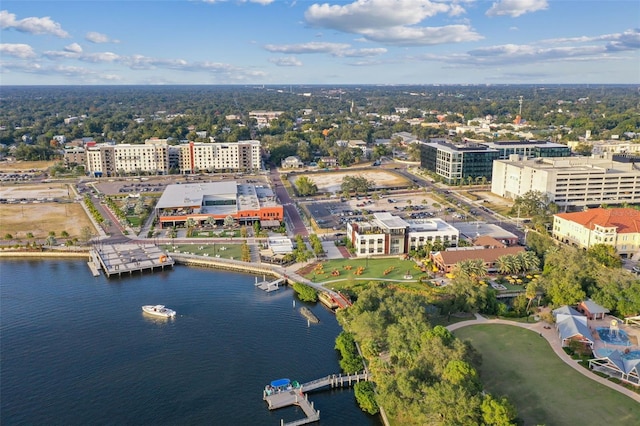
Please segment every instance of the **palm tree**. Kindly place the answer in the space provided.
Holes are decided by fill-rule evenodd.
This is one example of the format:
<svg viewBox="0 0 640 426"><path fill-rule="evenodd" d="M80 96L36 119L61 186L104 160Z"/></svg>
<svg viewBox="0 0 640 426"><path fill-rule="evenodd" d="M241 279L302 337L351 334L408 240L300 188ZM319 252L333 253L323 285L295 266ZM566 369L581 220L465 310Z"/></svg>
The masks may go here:
<svg viewBox="0 0 640 426"><path fill-rule="evenodd" d="M57 241L56 240L55 236L51 235L51 232L50 234L47 238L45 242L50 248L54 245L55 245Z"/></svg>
<svg viewBox="0 0 640 426"><path fill-rule="evenodd" d="M196 226L196 221L192 218L188 218L185 223L186 227L188 228L192 228Z"/></svg>
<svg viewBox="0 0 640 426"><path fill-rule="evenodd" d="M506 275L513 273L514 267L513 255L504 255L496 258L496 267L499 273Z"/></svg>
<svg viewBox="0 0 640 426"><path fill-rule="evenodd" d="M526 311L528 314L530 307L530 306L533 300L537 296L538 288L538 283L535 281L530 281L527 285L525 291L525 295L528 300Z"/></svg>
<svg viewBox="0 0 640 426"><path fill-rule="evenodd" d="M481 259L470 259L458 262L454 267L453 273L456 275L465 275L478 280L487 275L487 269L484 263Z"/></svg>
<svg viewBox="0 0 640 426"><path fill-rule="evenodd" d="M519 258L522 265L523 272L533 271L539 269L540 261L536 254L532 251L526 251L519 253L517 257Z"/></svg>

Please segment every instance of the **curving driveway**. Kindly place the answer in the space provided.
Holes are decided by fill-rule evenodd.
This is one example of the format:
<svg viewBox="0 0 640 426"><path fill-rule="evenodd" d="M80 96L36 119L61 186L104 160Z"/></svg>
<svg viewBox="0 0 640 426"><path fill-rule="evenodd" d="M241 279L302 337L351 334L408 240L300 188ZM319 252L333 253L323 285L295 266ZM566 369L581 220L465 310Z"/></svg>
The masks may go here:
<svg viewBox="0 0 640 426"><path fill-rule="evenodd" d="M473 320L464 321L450 325L446 327L449 331L453 331L463 327L481 324L501 324L515 326L535 332L546 339L557 356L568 365L575 370L587 377L629 397L640 403L640 394L634 392L595 374L581 366L562 349L558 336L554 327L550 329L545 329L542 322L532 323L520 323L506 320L496 319L488 319L478 314L475 314L476 318Z"/></svg>

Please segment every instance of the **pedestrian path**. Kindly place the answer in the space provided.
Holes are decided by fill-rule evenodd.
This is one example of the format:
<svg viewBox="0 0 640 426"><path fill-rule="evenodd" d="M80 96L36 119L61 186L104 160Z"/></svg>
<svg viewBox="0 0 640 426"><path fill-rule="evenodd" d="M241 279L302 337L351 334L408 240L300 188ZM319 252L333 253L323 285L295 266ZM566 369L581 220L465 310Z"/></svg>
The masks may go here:
<svg viewBox="0 0 640 426"><path fill-rule="evenodd" d="M565 352L561 346L558 336L553 327L545 330L543 321L532 323L522 323L499 319L488 319L476 313L473 320L464 321L449 325L445 328L452 332L460 328L468 326L484 324L500 324L514 326L527 329L538 334L546 339L553 350L560 359L572 368L581 374L589 378L629 397L640 403L640 394L634 392L624 387L614 383L603 377L594 374L591 370L587 370Z"/></svg>

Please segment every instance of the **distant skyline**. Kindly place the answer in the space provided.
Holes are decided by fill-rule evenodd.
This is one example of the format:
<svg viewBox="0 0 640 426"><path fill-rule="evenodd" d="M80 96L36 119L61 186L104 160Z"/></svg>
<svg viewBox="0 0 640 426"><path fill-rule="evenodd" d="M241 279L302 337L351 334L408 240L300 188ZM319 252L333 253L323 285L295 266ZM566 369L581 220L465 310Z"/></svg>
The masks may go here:
<svg viewBox="0 0 640 426"><path fill-rule="evenodd" d="M505 0L487 1L465 0L348 0L327 2L264 0L86 0L58 1L4 0L0 7L0 81L1 85L130 84L416 84L640 84L640 2L633 0Z"/></svg>

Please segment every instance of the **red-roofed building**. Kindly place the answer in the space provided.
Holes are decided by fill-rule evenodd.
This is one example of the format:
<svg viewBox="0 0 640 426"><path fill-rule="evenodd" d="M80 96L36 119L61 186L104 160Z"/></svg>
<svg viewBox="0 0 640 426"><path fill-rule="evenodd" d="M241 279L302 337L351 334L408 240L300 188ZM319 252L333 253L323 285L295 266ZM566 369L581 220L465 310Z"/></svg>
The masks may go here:
<svg viewBox="0 0 640 426"><path fill-rule="evenodd" d="M629 258L640 254L640 210L628 208L614 208L610 209L597 208L579 212L554 214L553 237L561 241L585 249L597 244L603 244L612 245L623 258Z"/></svg>

